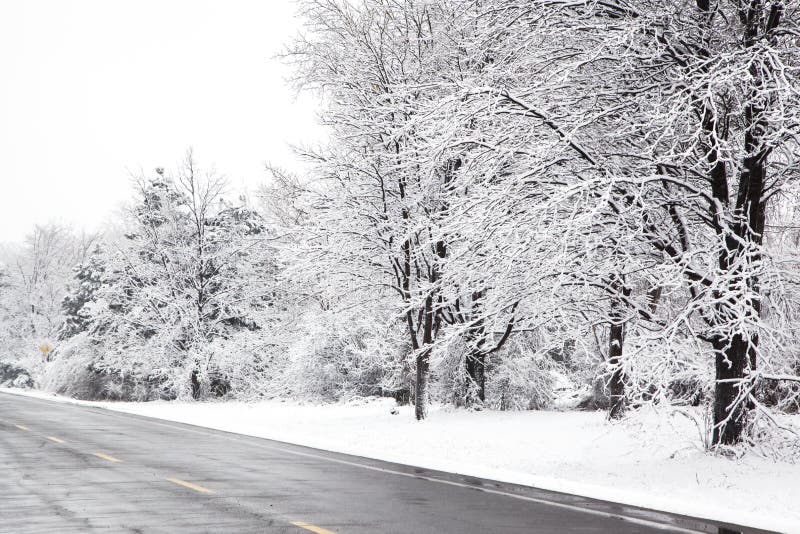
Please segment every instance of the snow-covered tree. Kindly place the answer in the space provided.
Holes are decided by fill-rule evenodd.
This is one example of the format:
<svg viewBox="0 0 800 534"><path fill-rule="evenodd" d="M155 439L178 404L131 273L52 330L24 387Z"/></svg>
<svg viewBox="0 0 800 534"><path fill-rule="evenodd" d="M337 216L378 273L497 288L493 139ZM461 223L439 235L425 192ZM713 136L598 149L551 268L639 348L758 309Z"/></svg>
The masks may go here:
<svg viewBox="0 0 800 534"><path fill-rule="evenodd" d="M269 246L269 233L260 216L245 204L235 205L224 200L225 180L213 173L198 170L191 153L173 178L159 169L154 176L136 180L138 200L129 213L129 233L106 257L104 280L89 307L92 337L107 349L100 365L112 371L162 381L179 394L189 391L194 399L210 393L223 394L229 389L231 377L212 348L214 341L238 339L236 333L257 330L266 326L276 295L274 280L276 265ZM254 352L250 363L257 363L265 355ZM227 351L239 353L229 346Z"/></svg>
<svg viewBox="0 0 800 534"><path fill-rule="evenodd" d="M91 317L86 305L94 301L97 292L103 283L105 268L102 247L98 244L85 262L81 263L74 268L74 279L68 283L68 292L62 302L64 321L59 331L59 338L66 339L88 330L91 322Z"/></svg>
<svg viewBox="0 0 800 534"><path fill-rule="evenodd" d="M720 2L688 1L668 2L539 1L497 5L487 32L499 42L499 79L464 91L467 96L478 97L493 115L512 115L526 119L529 131L493 138L493 149L502 157L527 151L526 163L516 172L550 192L526 204L536 212L571 213L563 199L584 197L573 214L598 214L598 236L604 236L605 264L592 278L607 273L601 289L623 305L611 303L612 334L624 316L660 327L656 335L643 332L643 343L658 342L676 348L688 334L696 350L715 360L713 443L730 444L741 441L748 406L757 401L752 394L758 380L775 378L756 369L770 367L772 356L762 349L770 330L763 322L763 297L779 276L762 245L769 200L797 178L798 79L797 8L780 1ZM647 309L656 297L675 306L662 321ZM625 293L641 285L638 295L651 296L652 302ZM617 351L615 367L625 368L625 358ZM525 198L522 193L512 192L512 203ZM570 223L565 235L580 235ZM663 353L691 362L669 349ZM644 283L630 283L634 272ZM587 271L569 268L570 276ZM675 286L678 272L684 283Z"/></svg>
<svg viewBox="0 0 800 534"><path fill-rule="evenodd" d="M54 345L64 318L61 302L67 293L67 284L71 277L73 268L85 260L98 237L91 234L73 232L69 227L54 223L37 225L20 246L12 246L4 250L3 287L0 291L0 302L5 318L0 325L6 341L1 349L4 359L15 360L27 356L42 358L49 355Z"/></svg>
<svg viewBox="0 0 800 534"><path fill-rule="evenodd" d="M429 156L421 152L418 135L414 128L414 119L426 102L437 97L436 85L443 65L455 59L445 54L447 13L437 3L408 1L399 3L373 0L356 5L348 2L310 1L303 4L307 34L296 42L287 57L298 65L298 82L302 87L320 89L330 103L322 119L330 129L332 144L316 157L321 184L316 223L318 231L310 258L315 268L322 268L327 279L383 299L394 299L393 307L405 325L415 368L414 394L417 419L426 417L431 349L443 322L438 309L442 258L446 252L438 231L446 206L442 199L446 177L433 171Z"/></svg>

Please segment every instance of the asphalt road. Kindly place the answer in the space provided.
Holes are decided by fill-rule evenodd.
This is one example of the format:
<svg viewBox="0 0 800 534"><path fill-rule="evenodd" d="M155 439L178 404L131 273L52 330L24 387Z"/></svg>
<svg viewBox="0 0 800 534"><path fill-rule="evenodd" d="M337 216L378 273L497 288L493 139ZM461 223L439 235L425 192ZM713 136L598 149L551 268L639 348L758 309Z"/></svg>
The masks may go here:
<svg viewBox="0 0 800 534"><path fill-rule="evenodd" d="M568 495L404 466L121 413L0 393L0 532L8 534L121 532L140 533L356 533L539 533L762 532Z"/></svg>

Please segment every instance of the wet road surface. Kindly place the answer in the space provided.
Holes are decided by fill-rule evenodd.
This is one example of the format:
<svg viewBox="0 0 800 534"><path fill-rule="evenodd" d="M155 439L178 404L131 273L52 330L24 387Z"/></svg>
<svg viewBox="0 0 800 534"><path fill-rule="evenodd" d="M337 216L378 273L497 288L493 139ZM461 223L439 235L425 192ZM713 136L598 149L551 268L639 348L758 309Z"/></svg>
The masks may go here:
<svg viewBox="0 0 800 534"><path fill-rule="evenodd" d="M0 532L12 534L55 533L288 533L344 534L349 533L574 533L764 532L559 493L422 469L105 410L0 393Z"/></svg>

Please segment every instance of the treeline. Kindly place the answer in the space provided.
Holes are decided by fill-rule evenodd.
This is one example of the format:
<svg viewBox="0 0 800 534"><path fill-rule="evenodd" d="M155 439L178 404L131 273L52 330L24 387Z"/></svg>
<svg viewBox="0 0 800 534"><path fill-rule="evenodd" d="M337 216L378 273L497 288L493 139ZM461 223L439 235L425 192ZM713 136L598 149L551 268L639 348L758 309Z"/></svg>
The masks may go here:
<svg viewBox="0 0 800 534"><path fill-rule="evenodd" d="M199 172L190 156L180 170L142 178L121 239L102 241L82 264L70 286L55 356L40 374L51 387L74 388L69 366L123 398L290 395L332 400L352 395L390 395L415 404L417 418L424 418L431 399L464 406L506 409L545 407L575 391L572 405L608 408L614 417L643 404L702 406L710 411L707 429L713 446L758 439L780 411L796 413L799 400L797 183L800 176L800 5L784 1L690 1L308 0L301 2L304 30L284 55L296 68L296 87L320 93L331 141L323 149L302 151L314 168L300 178L276 171L254 200L223 201L224 181Z"/></svg>

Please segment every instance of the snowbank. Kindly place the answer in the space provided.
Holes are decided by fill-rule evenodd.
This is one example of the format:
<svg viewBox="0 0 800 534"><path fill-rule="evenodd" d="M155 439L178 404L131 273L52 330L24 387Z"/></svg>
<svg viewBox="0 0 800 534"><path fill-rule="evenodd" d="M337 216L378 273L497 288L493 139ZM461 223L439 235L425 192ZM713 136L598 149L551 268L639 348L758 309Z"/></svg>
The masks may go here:
<svg viewBox="0 0 800 534"><path fill-rule="evenodd" d="M602 412L469 412L461 410L433 409L428 420L416 423L409 406L392 415L393 401L382 400L315 406L272 401L249 404L235 402L191 403L175 402L119 403L80 402L34 391L0 390L67 402L73 402L278 440L379 459L578 494L623 503L786 532L800 533L800 464L774 462L750 454L739 460L728 460L703 453L697 446L697 429L687 418L644 414L624 423L607 423Z"/></svg>

